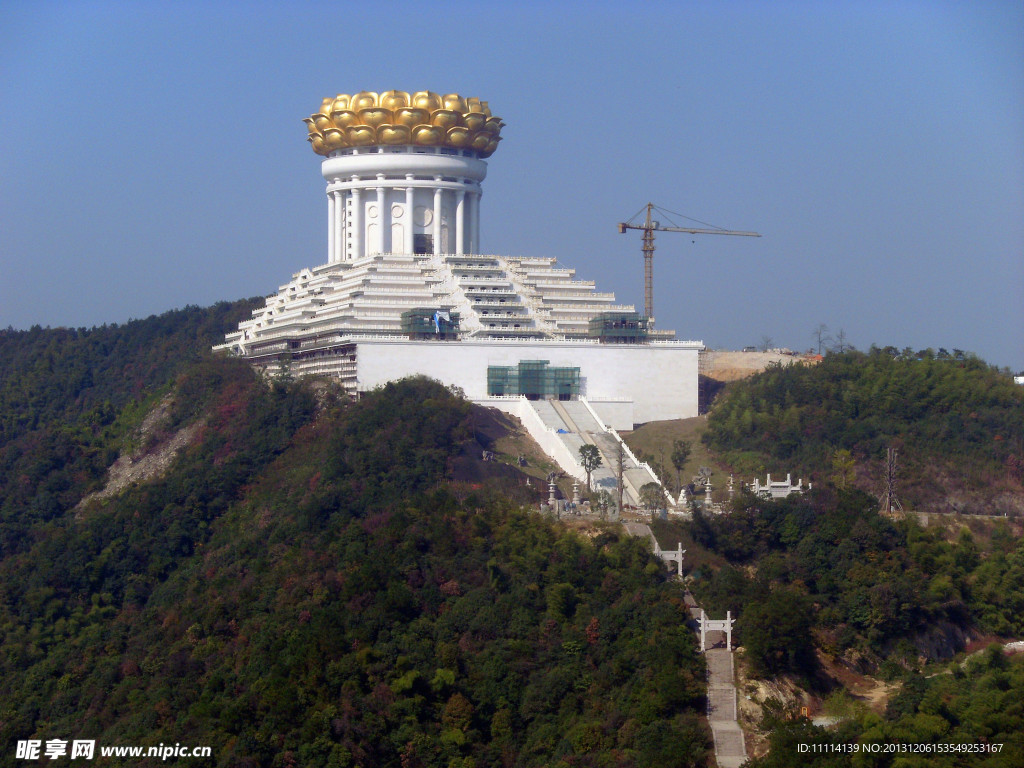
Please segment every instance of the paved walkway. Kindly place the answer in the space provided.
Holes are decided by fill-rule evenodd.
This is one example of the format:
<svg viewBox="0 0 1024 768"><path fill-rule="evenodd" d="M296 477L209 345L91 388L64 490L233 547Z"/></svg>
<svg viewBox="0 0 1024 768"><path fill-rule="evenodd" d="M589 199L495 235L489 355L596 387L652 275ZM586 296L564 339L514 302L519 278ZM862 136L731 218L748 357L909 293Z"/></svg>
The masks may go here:
<svg viewBox="0 0 1024 768"><path fill-rule="evenodd" d="M708 717L713 734L716 760L719 768L738 768L747 759L743 732L737 721L738 710L737 693L734 683L733 652L725 648L707 650L705 654L708 671Z"/></svg>
<svg viewBox="0 0 1024 768"><path fill-rule="evenodd" d="M705 653L708 684L708 704L707 713L713 736L716 761L719 768L739 768L747 759L743 732L738 723L738 704L737 691L734 684L734 663L732 650L726 647L726 634L722 630L708 631L705 638L709 646ZM688 591L683 598L692 617L695 621L700 618L701 608Z"/></svg>
<svg viewBox="0 0 1024 768"><path fill-rule="evenodd" d="M644 523L636 521L623 521L623 526L630 535L637 537L649 539L653 550L656 540L649 526ZM699 610L697 615L699 616Z"/></svg>
<svg viewBox="0 0 1024 768"><path fill-rule="evenodd" d="M708 684L708 701L707 714L713 735L716 762L719 768L739 768L747 759L744 734L738 722L738 696L735 684L733 653L726 645L726 633L719 630L706 632L708 648L705 652ZM637 522L622 522L628 533L634 536L650 538L652 546L657 543L648 525ZM701 609L690 592L685 592L684 601L693 621L701 617Z"/></svg>

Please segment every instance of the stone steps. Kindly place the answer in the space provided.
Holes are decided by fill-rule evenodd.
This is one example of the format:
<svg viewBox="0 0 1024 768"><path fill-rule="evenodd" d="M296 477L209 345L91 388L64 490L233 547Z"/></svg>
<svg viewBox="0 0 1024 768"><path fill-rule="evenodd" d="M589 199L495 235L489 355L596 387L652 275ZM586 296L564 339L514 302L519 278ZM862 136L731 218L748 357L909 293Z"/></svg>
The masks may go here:
<svg viewBox="0 0 1024 768"><path fill-rule="evenodd" d="M717 768L740 768L747 759L744 733L738 722L738 701L734 678L734 662L731 648L710 648L704 652L706 662L708 699L707 716L712 731ZM627 522L623 526L631 535L651 538L656 545L649 527L641 523ZM692 618L697 621L703 612L690 592L685 592L684 603ZM717 630L707 632L705 640L712 645L725 641L725 633Z"/></svg>
<svg viewBox="0 0 1024 768"><path fill-rule="evenodd" d="M733 658L731 649L710 649L705 652L708 677L708 719L713 733L716 761L719 768L739 768L747 759L743 732L738 723L737 693L734 683L734 671ZM713 642L718 639L711 636L725 634L720 632L708 632L708 640ZM700 614L700 609L695 604L690 606L691 613Z"/></svg>

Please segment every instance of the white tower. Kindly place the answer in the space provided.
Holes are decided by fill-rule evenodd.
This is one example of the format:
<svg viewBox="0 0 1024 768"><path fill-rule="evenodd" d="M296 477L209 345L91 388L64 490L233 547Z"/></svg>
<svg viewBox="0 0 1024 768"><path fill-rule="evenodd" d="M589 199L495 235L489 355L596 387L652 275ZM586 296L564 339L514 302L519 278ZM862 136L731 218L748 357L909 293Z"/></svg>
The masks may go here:
<svg viewBox="0 0 1024 768"><path fill-rule="evenodd" d="M306 119L314 151L323 156L322 173L327 183L328 209L328 264L351 262L373 254L467 254L480 252L480 213L481 183L487 174L487 159L497 147L503 122L490 114L487 102L454 94L440 95L427 91L415 92L389 91L383 93L365 92L324 99L319 112Z"/></svg>
<svg viewBox="0 0 1024 768"><path fill-rule="evenodd" d="M632 306L616 304L614 293L598 291L594 281L577 279L575 270L559 266L556 257L481 254L480 235L481 186L504 125L483 100L451 94L366 91L324 99L317 112L306 119L308 139L321 159L328 200L328 252L326 263L300 268L217 348L246 358L270 374L334 376L353 396L409 375L425 375L461 389L472 399L519 403L518 397L586 397L595 409L608 408L603 422L624 425L650 420L689 417L696 414L698 341L676 341L672 331L650 329Z"/></svg>

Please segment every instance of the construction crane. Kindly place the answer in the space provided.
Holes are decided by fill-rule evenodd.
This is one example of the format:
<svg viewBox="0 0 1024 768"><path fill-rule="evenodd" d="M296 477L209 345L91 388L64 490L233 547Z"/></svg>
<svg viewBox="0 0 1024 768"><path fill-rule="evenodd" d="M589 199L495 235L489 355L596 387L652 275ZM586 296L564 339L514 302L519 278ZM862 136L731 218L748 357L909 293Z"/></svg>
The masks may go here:
<svg viewBox="0 0 1024 768"><path fill-rule="evenodd" d="M659 208L652 203L646 205L646 217L643 223L633 223L644 210L643 208L628 221L618 224L619 232L623 234L630 229L643 230L644 275L645 287L645 315L650 319L654 318L653 301L653 277L654 231L679 232L693 234L731 235L736 236L761 237L760 233L745 231L736 231L723 229L701 222L706 228L662 227L660 222L652 219L652 212L657 210L660 214L682 216Z"/></svg>

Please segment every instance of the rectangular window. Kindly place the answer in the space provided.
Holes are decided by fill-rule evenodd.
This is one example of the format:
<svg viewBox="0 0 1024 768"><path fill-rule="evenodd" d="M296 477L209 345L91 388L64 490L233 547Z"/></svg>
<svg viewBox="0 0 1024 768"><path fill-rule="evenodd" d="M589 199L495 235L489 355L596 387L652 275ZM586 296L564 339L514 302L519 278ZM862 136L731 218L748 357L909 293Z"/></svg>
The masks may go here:
<svg viewBox="0 0 1024 768"><path fill-rule="evenodd" d="M433 237L429 234L422 234L416 233L414 236L414 254L433 254Z"/></svg>

